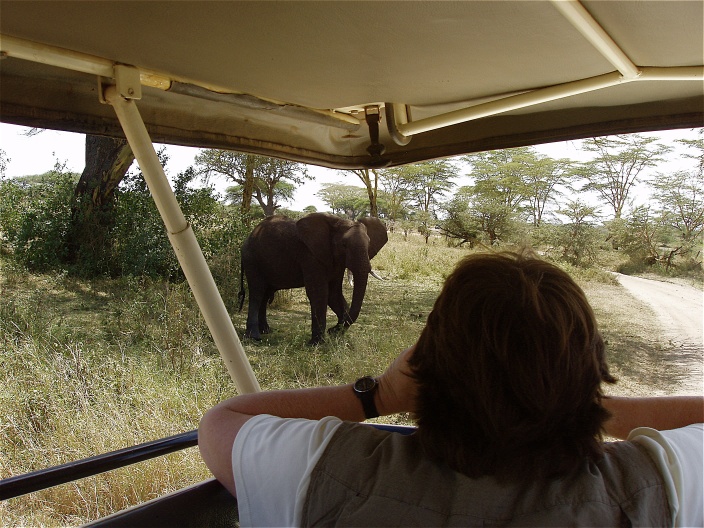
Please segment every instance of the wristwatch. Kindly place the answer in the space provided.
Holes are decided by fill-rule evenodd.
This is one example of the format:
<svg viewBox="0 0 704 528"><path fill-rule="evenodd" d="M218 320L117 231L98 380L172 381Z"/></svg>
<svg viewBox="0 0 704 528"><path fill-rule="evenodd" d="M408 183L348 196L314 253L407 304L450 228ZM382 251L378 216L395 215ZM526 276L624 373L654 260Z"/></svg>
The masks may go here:
<svg viewBox="0 0 704 528"><path fill-rule="evenodd" d="M378 387L378 383L376 379L370 376L364 376L355 381L353 388L356 395L361 401L365 416L365 419L375 418L379 416L374 400L374 395Z"/></svg>

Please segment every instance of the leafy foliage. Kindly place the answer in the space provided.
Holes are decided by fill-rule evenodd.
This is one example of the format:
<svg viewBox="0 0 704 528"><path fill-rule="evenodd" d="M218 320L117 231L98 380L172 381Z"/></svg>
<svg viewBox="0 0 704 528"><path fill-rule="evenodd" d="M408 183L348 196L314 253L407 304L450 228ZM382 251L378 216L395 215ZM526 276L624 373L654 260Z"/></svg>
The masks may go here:
<svg viewBox="0 0 704 528"><path fill-rule="evenodd" d="M557 243L562 250L562 258L573 265L582 266L589 265L595 262L598 245L598 233L593 223L598 214L598 208L587 205L578 199L574 201L569 201L559 212L569 218L569 222L559 227Z"/></svg>
<svg viewBox="0 0 704 528"><path fill-rule="evenodd" d="M583 148L587 151L594 152L597 157L581 165L581 174L589 183L582 189L596 191L601 198L612 206L615 218L620 218L628 201L629 194L634 185L638 182L644 169L657 165L671 148L661 144L654 144L656 138L649 138L636 134L591 138L584 141Z"/></svg>
<svg viewBox="0 0 704 528"><path fill-rule="evenodd" d="M355 220L361 217L369 214L370 208L369 201L364 188L356 186L339 183L321 184L321 190L316 194L320 199L329 206L333 214L344 216L350 219Z"/></svg>
<svg viewBox="0 0 704 528"><path fill-rule="evenodd" d="M127 174L116 192L114 204L101 214L109 215L109 221L96 216L96 221L106 227L105 231L96 229L93 238L86 237L82 239L94 242L82 246L71 259L72 241L75 237L72 215L80 214L82 203L75 198L74 189L78 175L65 172L62 167L58 167L39 181L28 183L20 181L1 181L0 206L0 230L2 243L20 264L32 270L66 270L81 276L145 276L183 279L182 275L159 214L141 173ZM193 169L188 169L174 178L174 192L184 214L192 226L206 257L222 263L228 262L228 272L222 275L237 275L239 271L239 248L248 230L240 212L225 205L211 187L193 188L191 184L197 176Z"/></svg>
<svg viewBox="0 0 704 528"><path fill-rule="evenodd" d="M196 165L199 173L208 179L214 175L224 177L239 186L242 198L240 202L242 211L245 215L249 213L252 198L256 199L266 216L272 216L281 206L281 202L291 201L295 189L294 184L301 184L305 180L310 178L305 165L296 162L224 150L210 149L201 152L196 158Z"/></svg>
<svg viewBox="0 0 704 528"><path fill-rule="evenodd" d="M452 180L458 173L457 167L447 160L432 160L408 166L406 177L409 183L409 195L412 205L433 217L442 197L452 190L455 185Z"/></svg>
<svg viewBox="0 0 704 528"><path fill-rule="evenodd" d="M628 270L640 271L648 267L652 269L664 268L665 273L671 273L674 267L679 266L686 270L702 270L702 249L704 242L704 140L682 141L680 142L698 151L697 155L684 154L684 158L692 158L695 162L694 170L681 170L657 173L650 184L652 189L650 205L637 207L625 220L617 218L607 224L616 242L616 247L621 247L629 256Z"/></svg>
<svg viewBox="0 0 704 528"><path fill-rule="evenodd" d="M60 267L68 255L67 241L71 230L71 210L74 198L73 191L78 175L65 171L63 166L57 163L54 170L42 176L37 183L29 184L13 181L2 182L2 205L0 205L0 230L7 246L11 247L18 262L31 270L42 271Z"/></svg>
<svg viewBox="0 0 704 528"><path fill-rule="evenodd" d="M346 171L342 173L348 172L357 176L362 182L366 191L369 202L369 216L375 217L379 217L378 207L380 170L376 169L369 169L365 168Z"/></svg>
<svg viewBox="0 0 704 528"><path fill-rule="evenodd" d="M694 174L684 171L678 171L671 174L658 174L652 185L655 191L653 197L658 203L661 216L663 223L670 227L677 232L684 244L690 244L700 237L704 229L704 181L700 174Z"/></svg>
<svg viewBox="0 0 704 528"><path fill-rule="evenodd" d="M0 180L4 178L8 163L11 161L7 156L6 152L4 150L0 149Z"/></svg>
<svg viewBox="0 0 704 528"><path fill-rule="evenodd" d="M624 185L620 197L645 175L644 169L660 161L668 149L638 135L596 139L586 144L597 156L586 164L549 158L528 147L479 153L453 160L437 160L399 167L353 171L364 185L324 184L318 194L335 214L356 218L376 212L391 232L398 231L406 237L419 232L428 244L440 230L449 245L488 245L522 244L537 247L573 265L589 265L605 241L630 259L634 270L651 265L669 272L675 269L701 270L704 223L704 139L681 141L696 166L691 170L662 170L651 180L652 196L648 211L637 209L599 224L595 216L580 217L587 202L564 200L567 191L575 192L577 178L587 178L589 183L576 192L599 191L597 183L613 180ZM117 190L115 201L96 211L88 196L74 196L70 188L76 180L59 165L50 174L20 179L0 179L0 250L13 255L19 263L33 270L65 270L83 276L145 275L179 280L183 278L146 185L137 173L128 175ZM227 151L203 150L192 167L173 178L176 196L193 228L218 280L229 285L238 274L239 246L253 222L275 211L296 218L303 213L284 209L280 204L292 198L295 186L308 177L305 167L272 159ZM219 174L237 184L228 188L226 198L218 195L206 180ZM469 168L470 185L454 186L462 163ZM91 222L76 222L76 217L93 206ZM246 209L247 194L259 204ZM196 188L196 179L205 177L205 187ZM613 204L600 194L602 203Z"/></svg>
<svg viewBox="0 0 704 528"><path fill-rule="evenodd" d="M383 209L385 218L388 218L392 225L397 221L405 219L408 214L408 203L411 197L412 181L409 176L409 172L406 167L402 166L380 171L379 180L382 189L382 193L384 204Z"/></svg>
<svg viewBox="0 0 704 528"><path fill-rule="evenodd" d="M538 154L533 148L523 147L511 149L485 152L465 156L461 159L470 166L470 175L474 181L473 185L463 186L445 206L446 217L440 226L447 236L472 243L482 236L489 245L518 240L522 235L521 225L528 221L537 229L543 221L547 207L559 193L558 186L568 186L572 174L570 161L565 159L556 160Z"/></svg>

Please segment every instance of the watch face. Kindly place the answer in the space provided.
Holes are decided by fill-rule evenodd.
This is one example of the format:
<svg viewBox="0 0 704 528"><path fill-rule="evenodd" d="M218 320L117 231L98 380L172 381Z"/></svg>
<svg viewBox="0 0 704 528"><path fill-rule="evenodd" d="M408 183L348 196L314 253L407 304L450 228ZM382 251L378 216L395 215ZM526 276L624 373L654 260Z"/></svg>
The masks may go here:
<svg viewBox="0 0 704 528"><path fill-rule="evenodd" d="M359 379L355 382L354 387L357 392L366 392L371 390L375 387L377 383L375 379L368 376L366 376Z"/></svg>

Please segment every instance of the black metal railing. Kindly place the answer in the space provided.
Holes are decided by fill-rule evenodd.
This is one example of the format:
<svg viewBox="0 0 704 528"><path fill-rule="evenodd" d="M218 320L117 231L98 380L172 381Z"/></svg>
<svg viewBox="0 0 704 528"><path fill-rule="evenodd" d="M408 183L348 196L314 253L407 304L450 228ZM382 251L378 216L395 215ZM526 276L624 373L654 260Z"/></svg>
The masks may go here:
<svg viewBox="0 0 704 528"><path fill-rule="evenodd" d="M5 500L98 474L161 456L197 445L197 430L188 432L80 460L41 470L0 480L0 500Z"/></svg>
<svg viewBox="0 0 704 528"><path fill-rule="evenodd" d="M41 470L0 480L0 500L6 500L109 471L185 449L197 445L197 430L188 432L80 460ZM410 434L415 431L415 427L389 424L369 424L379 429L405 434Z"/></svg>

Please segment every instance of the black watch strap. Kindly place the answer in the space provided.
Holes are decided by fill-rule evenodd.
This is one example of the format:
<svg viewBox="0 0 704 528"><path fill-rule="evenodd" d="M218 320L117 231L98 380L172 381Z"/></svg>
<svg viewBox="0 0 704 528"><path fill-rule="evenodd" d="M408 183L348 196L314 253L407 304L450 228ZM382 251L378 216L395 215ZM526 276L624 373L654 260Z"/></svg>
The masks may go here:
<svg viewBox="0 0 704 528"><path fill-rule="evenodd" d="M373 378L369 376L364 376L356 381L353 386L354 392L360 400L363 408L365 417L366 419L375 418L379 416L375 403L374 398L375 393L378 387L378 382Z"/></svg>

